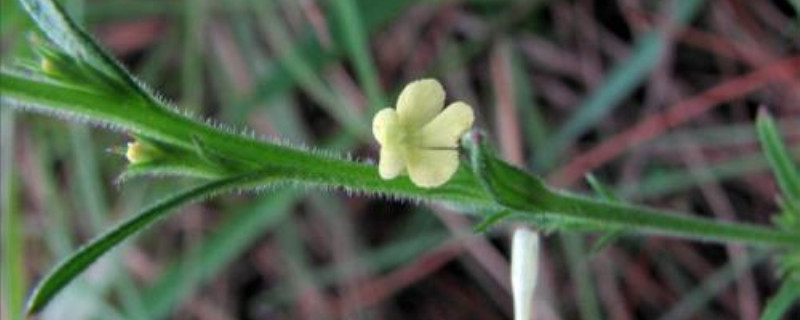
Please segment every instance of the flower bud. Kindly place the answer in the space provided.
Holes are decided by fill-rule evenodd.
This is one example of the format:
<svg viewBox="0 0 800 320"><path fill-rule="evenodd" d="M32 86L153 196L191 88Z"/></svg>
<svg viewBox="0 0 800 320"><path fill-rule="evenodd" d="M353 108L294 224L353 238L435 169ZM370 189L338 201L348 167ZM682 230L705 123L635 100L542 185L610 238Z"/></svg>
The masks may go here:
<svg viewBox="0 0 800 320"><path fill-rule="evenodd" d="M138 164L151 161L159 157L161 152L153 146L139 141L135 141L127 143L127 149L125 153L126 159L132 164Z"/></svg>

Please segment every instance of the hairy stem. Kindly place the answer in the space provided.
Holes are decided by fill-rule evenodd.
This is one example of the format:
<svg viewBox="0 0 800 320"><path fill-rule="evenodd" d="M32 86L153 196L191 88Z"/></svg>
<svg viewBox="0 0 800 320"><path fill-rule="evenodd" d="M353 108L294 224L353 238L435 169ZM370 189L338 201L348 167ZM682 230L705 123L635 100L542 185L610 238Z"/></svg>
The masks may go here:
<svg viewBox="0 0 800 320"><path fill-rule="evenodd" d="M626 204L614 203L601 200L592 199L577 195L560 193L552 193L546 197L546 210L565 215L589 219L594 219L626 228L633 228L642 232L718 242L735 242L764 245L787 246L793 246L800 242L800 233L790 233L754 225L713 220L689 215L652 209Z"/></svg>
<svg viewBox="0 0 800 320"><path fill-rule="evenodd" d="M475 174L464 165L449 183L439 188L426 189L415 186L406 178L381 180L374 165L342 159L334 156L266 143L257 139L223 130L192 119L169 109L142 105L144 101L115 100L98 93L58 84L31 79L4 71L0 76L0 89L13 106L33 105L34 109L50 113L73 115L184 148L193 149L199 140L205 149L221 157L244 164L247 170L258 170L270 167L278 169L281 174L275 180L311 186L341 188L351 191L382 195L399 198L451 202L476 211L511 209L526 216L549 215L582 219L610 227L623 227L648 233L722 242L740 242L752 244L791 245L800 242L800 235L752 225L724 222L634 206L589 199L580 196L549 191L536 196L536 209L501 205L483 188Z"/></svg>

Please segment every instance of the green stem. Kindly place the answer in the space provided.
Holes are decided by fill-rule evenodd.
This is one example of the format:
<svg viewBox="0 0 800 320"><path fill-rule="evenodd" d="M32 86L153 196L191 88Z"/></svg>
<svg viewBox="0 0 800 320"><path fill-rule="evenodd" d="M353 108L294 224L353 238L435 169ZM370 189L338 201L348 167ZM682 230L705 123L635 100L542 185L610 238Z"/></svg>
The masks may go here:
<svg viewBox="0 0 800 320"><path fill-rule="evenodd" d="M634 228L642 232L700 240L705 240L717 242L735 242L764 245L793 246L800 242L800 234L787 232L753 225L713 220L699 217L624 204L612 203L571 194L552 193L545 197L545 211L557 212L563 215L600 221L626 228Z"/></svg>
<svg viewBox="0 0 800 320"><path fill-rule="evenodd" d="M387 181L380 178L374 165L342 159L334 156L272 144L216 128L184 116L171 110L136 100L132 102L72 87L30 79L4 71L0 76L0 86L5 98L17 104L33 104L43 111L75 115L187 149L194 150L198 139L210 151L221 157L242 163L247 171L273 167L282 173L278 180L312 186L341 188L350 191L385 195L390 197L450 202L477 211L512 209L529 217L534 217L545 212L549 215L576 218L605 226L624 227L654 234L660 234L702 240L743 242L753 244L790 245L800 242L800 235L757 226L717 221L628 205L617 204L551 191L536 195L535 206L500 205L487 191L473 172L463 165L452 180L442 187L426 189L415 186L405 177ZM520 171L510 180L531 177L528 173Z"/></svg>

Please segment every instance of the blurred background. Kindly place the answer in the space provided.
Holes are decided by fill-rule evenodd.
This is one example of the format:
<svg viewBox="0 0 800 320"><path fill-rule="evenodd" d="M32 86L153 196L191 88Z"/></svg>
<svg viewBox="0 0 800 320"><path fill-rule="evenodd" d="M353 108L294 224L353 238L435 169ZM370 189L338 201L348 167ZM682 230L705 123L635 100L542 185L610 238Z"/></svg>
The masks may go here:
<svg viewBox="0 0 800 320"><path fill-rule="evenodd" d="M408 81L431 76L443 81L449 100L464 100L476 109L478 126L487 130L507 160L544 176L554 185L591 194L582 177L591 171L622 199L718 219L767 224L777 209L777 189L752 127L757 108L765 105L776 117L793 154L800 158L800 2L728 0L503 1L497 0L432 1L308 0L66 0L61 2L117 58L181 109L278 140L351 154L354 158L375 161L378 148L367 131L375 110L393 105L399 91ZM98 262L50 306L41 319L210 320L243 319L510 319L512 308L508 277L508 227L500 225L484 235L471 231L477 219L434 205L429 206L315 190L280 188L259 194L229 195L187 207ZM61 258L92 237L151 202L197 181L169 178L116 181L126 161L107 150L131 140L123 134L2 108L2 124L2 318L18 313L32 285ZM769 252L759 249L627 235L599 251L597 234L569 233L545 237L535 319L734 319L755 320L779 284ZM27 38L33 28L15 0L0 0L0 49L3 65L30 53ZM787 319L800 319L797 305Z"/></svg>

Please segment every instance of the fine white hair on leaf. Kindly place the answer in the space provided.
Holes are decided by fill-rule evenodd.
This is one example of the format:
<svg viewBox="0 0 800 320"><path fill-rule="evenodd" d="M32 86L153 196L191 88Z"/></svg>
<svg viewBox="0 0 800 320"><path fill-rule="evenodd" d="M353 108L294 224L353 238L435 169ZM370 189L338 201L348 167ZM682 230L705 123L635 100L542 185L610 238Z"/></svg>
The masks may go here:
<svg viewBox="0 0 800 320"><path fill-rule="evenodd" d="M362 163L368 165L377 165L377 161L373 158L369 157L362 160Z"/></svg>
<svg viewBox="0 0 800 320"><path fill-rule="evenodd" d="M58 110L41 106L36 104L26 103L4 97L0 100L0 104L6 105L12 108L39 114L63 120L85 124L95 127L112 131L125 132L129 131L129 129L110 122L99 121L79 113L63 110Z"/></svg>

